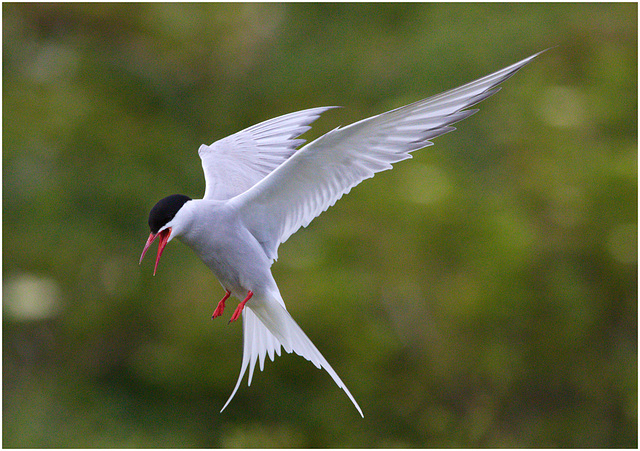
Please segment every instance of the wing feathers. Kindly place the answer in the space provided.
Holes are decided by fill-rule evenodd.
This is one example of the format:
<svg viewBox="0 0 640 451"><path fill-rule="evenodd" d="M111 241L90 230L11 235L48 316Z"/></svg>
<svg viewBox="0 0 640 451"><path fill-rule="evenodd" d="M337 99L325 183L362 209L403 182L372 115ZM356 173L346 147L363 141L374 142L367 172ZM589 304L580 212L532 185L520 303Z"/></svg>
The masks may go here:
<svg viewBox="0 0 640 451"><path fill-rule="evenodd" d="M359 121L348 126L335 129L303 147L261 181L244 193L231 200L238 208L246 225L261 243L268 256L274 260L277 256L277 247L299 228L307 225L317 216L331 206L356 185L380 171L391 169L393 164L408 158L413 151L432 145L431 139L454 130L451 125L472 115L478 111L466 109L493 95L500 89L497 85L503 82L538 55L536 54L508 67L460 87L388 112Z"/></svg>
<svg viewBox="0 0 640 451"><path fill-rule="evenodd" d="M321 113L335 107L322 107L295 112L260 123L215 142L208 146L203 144L198 151L202 161L206 184L204 199L226 200L238 195L250 188L289 158L305 140L296 138L311 128L309 124L318 119Z"/></svg>

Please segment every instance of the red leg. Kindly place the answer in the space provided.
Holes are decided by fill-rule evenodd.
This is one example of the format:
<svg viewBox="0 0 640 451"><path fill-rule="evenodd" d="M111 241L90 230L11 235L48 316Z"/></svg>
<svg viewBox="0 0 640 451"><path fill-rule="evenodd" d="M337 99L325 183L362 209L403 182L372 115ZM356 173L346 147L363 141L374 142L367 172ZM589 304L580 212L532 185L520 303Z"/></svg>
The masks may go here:
<svg viewBox="0 0 640 451"><path fill-rule="evenodd" d="M245 299L240 303L239 304L233 314L229 322L230 323L237 320L239 318L242 311L247 301L249 301L253 295L253 291L248 291L248 293Z"/></svg>
<svg viewBox="0 0 640 451"><path fill-rule="evenodd" d="M220 300L212 316L212 319L222 315L223 312L225 307L225 301L230 297L231 293L229 290L224 290L226 291L224 296L221 301Z"/></svg>

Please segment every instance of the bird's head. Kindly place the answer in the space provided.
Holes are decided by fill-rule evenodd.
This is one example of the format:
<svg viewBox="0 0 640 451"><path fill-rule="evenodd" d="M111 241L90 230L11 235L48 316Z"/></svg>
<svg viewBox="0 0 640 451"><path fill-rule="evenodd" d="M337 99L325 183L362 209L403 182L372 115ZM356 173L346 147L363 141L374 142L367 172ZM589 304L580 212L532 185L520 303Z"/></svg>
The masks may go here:
<svg viewBox="0 0 640 451"><path fill-rule="evenodd" d="M141 263L147 251L156 238L160 237L157 255L154 270L155 275L161 255L166 245L173 237L177 235L182 226L178 213L191 198L185 195L175 194L162 199L151 209L148 222L151 232L142 252L140 259Z"/></svg>

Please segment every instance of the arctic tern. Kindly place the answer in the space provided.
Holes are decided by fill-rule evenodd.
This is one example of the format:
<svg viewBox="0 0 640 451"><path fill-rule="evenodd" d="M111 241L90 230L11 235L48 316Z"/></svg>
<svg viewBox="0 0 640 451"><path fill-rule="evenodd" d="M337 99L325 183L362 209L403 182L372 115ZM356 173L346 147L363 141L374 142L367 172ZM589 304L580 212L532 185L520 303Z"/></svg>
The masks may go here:
<svg viewBox="0 0 640 451"><path fill-rule="evenodd" d="M154 275L166 244L176 237L191 248L216 276L225 291L211 318L222 315L228 298L233 295L241 299L229 322L243 317L243 356L239 378L231 395L221 410L225 409L236 393L247 369L249 386L258 360L262 371L267 354L271 360L284 348L287 353L295 352L326 371L345 392L363 417L362 411L347 387L287 311L270 269L277 257L277 248L302 226L306 226L356 185L380 171L391 169L393 164L411 157L411 152L432 145L431 139L454 130L452 125L479 111L468 108L495 94L501 84L542 52L540 52L499 71L459 87L420 101L333 130L303 146L305 140L299 138L322 113L335 107L312 108L288 114L260 123L208 145L201 145L198 151L203 166L206 188L203 199L193 199L177 193L164 198L151 209L148 222L151 231L140 258L140 263L155 238L159 239Z"/></svg>

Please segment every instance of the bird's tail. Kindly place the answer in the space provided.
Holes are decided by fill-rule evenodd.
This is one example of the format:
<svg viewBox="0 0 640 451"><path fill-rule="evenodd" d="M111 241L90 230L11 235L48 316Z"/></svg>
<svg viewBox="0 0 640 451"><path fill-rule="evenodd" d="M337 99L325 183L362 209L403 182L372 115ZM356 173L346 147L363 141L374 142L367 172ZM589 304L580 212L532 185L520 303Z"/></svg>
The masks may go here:
<svg viewBox="0 0 640 451"><path fill-rule="evenodd" d="M337 374L302 330L288 312L278 294L278 300L266 301L261 299L254 303L248 303L243 310L243 316L244 344L242 364L239 377L233 392L221 410L224 410L236 394L247 368L249 368L248 384L250 386L256 362L260 360L260 370L263 370L267 353L273 362L275 354L279 355L281 346L289 353L294 352L312 362L316 367L325 369L340 388L344 390L362 417L364 416L358 404L345 385Z"/></svg>

